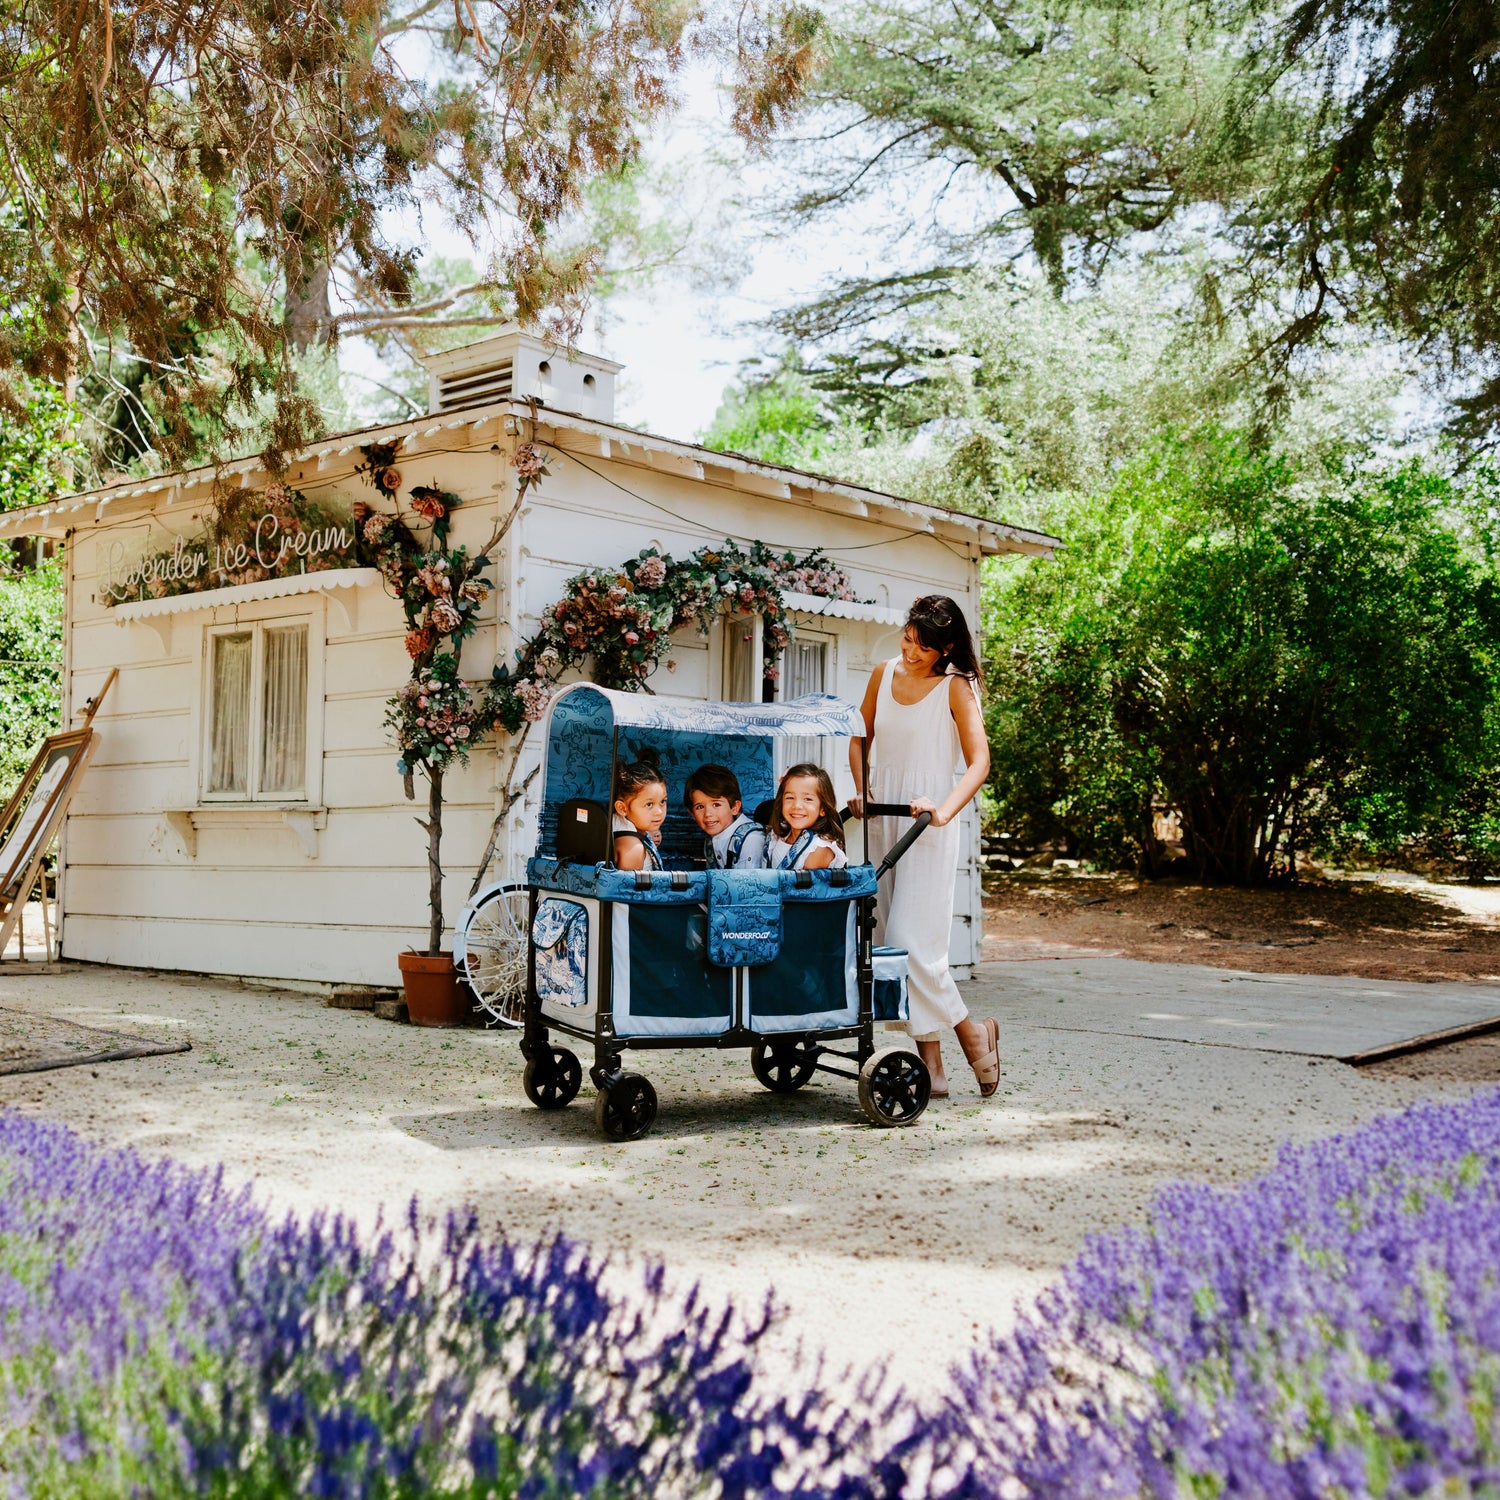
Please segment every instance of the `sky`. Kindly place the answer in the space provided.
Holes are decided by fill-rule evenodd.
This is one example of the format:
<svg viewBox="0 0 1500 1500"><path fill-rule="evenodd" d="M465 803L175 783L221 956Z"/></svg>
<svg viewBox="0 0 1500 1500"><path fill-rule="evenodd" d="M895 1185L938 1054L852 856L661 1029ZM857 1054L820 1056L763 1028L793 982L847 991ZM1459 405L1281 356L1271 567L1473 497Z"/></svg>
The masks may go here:
<svg viewBox="0 0 1500 1500"><path fill-rule="evenodd" d="M697 251L704 259L696 274L663 274L649 287L594 302L577 343L583 349L623 363L616 405L619 420L667 436L690 440L711 424L724 392L745 359L778 353L776 336L755 327L757 321L812 294L839 273L873 267L866 246L883 243L886 237L861 234L861 218L887 209L871 207L817 231L785 236L766 233L767 219L759 200L778 175L773 162L751 160L731 137L718 88L707 72L697 71L684 80L682 110L651 140L648 159L669 185L672 201L701 222ZM472 245L427 215L419 237L441 256L475 257ZM340 352L345 368L378 377L382 372L373 352L352 341ZM714 151L729 159L705 160Z"/></svg>

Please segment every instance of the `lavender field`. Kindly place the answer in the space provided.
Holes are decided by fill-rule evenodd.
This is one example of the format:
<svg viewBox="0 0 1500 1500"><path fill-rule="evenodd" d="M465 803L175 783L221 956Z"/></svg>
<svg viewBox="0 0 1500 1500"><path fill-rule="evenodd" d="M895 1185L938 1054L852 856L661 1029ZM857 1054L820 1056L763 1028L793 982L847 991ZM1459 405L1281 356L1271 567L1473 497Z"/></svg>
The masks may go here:
<svg viewBox="0 0 1500 1500"><path fill-rule="evenodd" d="M956 1374L947 1396L920 1409L873 1376L862 1383L768 1372L757 1347L767 1323L671 1293L660 1270L623 1275L560 1237L522 1247L484 1236L472 1216L433 1224L417 1215L366 1241L339 1219L275 1220L218 1177L91 1146L63 1127L0 1115L0 1475L15 1495L635 1496L968 1497L1050 1496L1409 1496L1494 1494L1500 1482L1499 1092L1456 1105L1424 1106L1283 1155L1269 1175L1233 1193L1182 1184L1159 1194L1145 1225L1097 1238L1019 1326Z"/></svg>

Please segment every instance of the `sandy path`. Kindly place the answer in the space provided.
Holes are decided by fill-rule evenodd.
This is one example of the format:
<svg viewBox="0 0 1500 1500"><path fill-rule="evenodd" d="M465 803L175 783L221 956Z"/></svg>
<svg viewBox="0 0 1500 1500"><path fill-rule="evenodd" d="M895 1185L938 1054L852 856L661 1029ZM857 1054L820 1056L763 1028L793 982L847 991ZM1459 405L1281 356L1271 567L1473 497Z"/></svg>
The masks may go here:
<svg viewBox="0 0 1500 1500"><path fill-rule="evenodd" d="M417 1193L430 1209L473 1202L485 1218L523 1236L557 1225L601 1248L663 1257L679 1276L749 1303L773 1288L790 1312L783 1331L860 1368L883 1357L909 1386L930 1391L983 1328L1004 1323L1077 1251L1085 1235L1137 1217L1155 1185L1181 1176L1229 1183L1265 1168L1280 1140L1320 1136L1430 1093L1467 1093L1472 1081L1365 1072L1296 1057L1047 1030L1045 1015L1014 1022L1003 1042L1007 1073L1000 1099L981 1107L970 1081L910 1131L875 1131L860 1120L852 1084L821 1079L791 1099L768 1095L752 1080L743 1054L664 1052L646 1058L663 1107L654 1135L630 1146L607 1143L595 1134L589 1091L565 1113L543 1115L524 1100L515 1038L474 1031L433 1033L323 1007L315 997L210 981L77 966L50 975L0 969L0 1004L155 1036L189 1034L195 1050L180 1055L0 1079L0 1103L71 1124L91 1137L226 1169L282 1208L341 1208L368 1222ZM971 1005L982 1015L990 979L970 987Z"/></svg>

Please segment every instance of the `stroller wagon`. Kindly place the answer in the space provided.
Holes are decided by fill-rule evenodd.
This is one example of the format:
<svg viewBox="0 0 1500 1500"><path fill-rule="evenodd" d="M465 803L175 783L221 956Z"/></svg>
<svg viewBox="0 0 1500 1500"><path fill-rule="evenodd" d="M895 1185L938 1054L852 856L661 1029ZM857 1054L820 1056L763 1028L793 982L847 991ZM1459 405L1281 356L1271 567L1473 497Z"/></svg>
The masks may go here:
<svg viewBox="0 0 1500 1500"><path fill-rule="evenodd" d="M710 761L734 769L748 810L773 794L778 762L807 760L813 739L864 733L859 710L835 697L815 694L783 704L714 704L573 684L552 701L545 724L539 837L524 883L498 884L479 894L460 921L454 956L482 1006L498 1019L521 1027L525 1093L539 1109L564 1108L580 1091L583 1067L574 1051L553 1041L554 1033L592 1043L597 1125L613 1141L644 1137L656 1118L656 1094L648 1078L623 1066L626 1052L679 1047L749 1048L755 1077L772 1092L792 1093L819 1071L856 1080L862 1111L877 1126L910 1125L928 1105L931 1079L914 1050L874 1050L875 1021L905 1019L905 953L873 947L876 883L927 825L924 813L876 870L869 863L808 871L703 869L703 836L681 803L681 790L693 769ZM623 871L612 866L612 776L615 763L636 759L653 750L672 794L660 847L667 870ZM909 809L882 807L871 812L905 816Z"/></svg>

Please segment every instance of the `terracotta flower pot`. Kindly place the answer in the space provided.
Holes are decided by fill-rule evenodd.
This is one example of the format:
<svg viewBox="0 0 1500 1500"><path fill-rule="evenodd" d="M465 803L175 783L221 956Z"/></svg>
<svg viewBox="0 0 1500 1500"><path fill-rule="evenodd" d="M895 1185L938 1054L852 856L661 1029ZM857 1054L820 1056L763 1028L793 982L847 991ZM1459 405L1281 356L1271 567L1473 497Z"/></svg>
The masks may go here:
<svg viewBox="0 0 1500 1500"><path fill-rule="evenodd" d="M432 1027L457 1027L465 1024L468 1008L467 993L462 989L451 953L428 955L407 951L398 955L409 1018L413 1024Z"/></svg>

